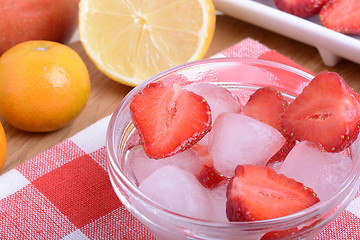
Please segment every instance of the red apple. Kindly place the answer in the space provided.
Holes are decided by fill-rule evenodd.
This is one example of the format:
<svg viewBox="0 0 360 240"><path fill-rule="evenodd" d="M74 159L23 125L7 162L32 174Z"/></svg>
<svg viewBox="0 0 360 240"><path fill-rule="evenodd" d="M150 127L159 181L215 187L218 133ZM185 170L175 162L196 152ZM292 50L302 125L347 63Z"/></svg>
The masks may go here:
<svg viewBox="0 0 360 240"><path fill-rule="evenodd" d="M9 48L21 42L29 40L49 40L64 43L70 40L77 26L79 0L0 0L0 56Z"/></svg>

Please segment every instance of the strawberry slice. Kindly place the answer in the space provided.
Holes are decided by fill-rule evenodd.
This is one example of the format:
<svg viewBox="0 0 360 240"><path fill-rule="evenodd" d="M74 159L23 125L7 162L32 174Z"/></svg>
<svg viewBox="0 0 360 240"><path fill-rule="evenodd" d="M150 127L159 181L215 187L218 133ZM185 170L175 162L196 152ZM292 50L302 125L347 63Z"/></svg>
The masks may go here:
<svg viewBox="0 0 360 240"><path fill-rule="evenodd" d="M189 148L203 137L211 129L211 112L209 106L204 98L190 91L184 90L178 84L168 85L161 82L157 82L148 84L140 91L134 95L130 104L130 111L134 124L138 131L146 153L151 158L162 158L171 156L180 151L183 151Z"/></svg>
<svg viewBox="0 0 360 240"><path fill-rule="evenodd" d="M328 0L274 0L274 2L277 8L290 14L295 15L299 17L306 18L313 16L319 13L320 10L323 6Z"/></svg>
<svg viewBox="0 0 360 240"><path fill-rule="evenodd" d="M300 211L313 205L320 201L311 188L307 188L303 184L281 174L277 174L272 168L266 166L246 165L238 165L235 171L235 176L230 181L228 185L227 192L226 213L229 221L248 221L263 220L281 217Z"/></svg>
<svg viewBox="0 0 360 240"><path fill-rule="evenodd" d="M198 144L196 144L191 148L196 151L202 164L202 167L200 171L196 176L200 183L206 188L213 189L220 185L220 183L221 183L228 179L227 177L223 175L215 169L213 160L209 152L208 153L208 148L209 147Z"/></svg>
<svg viewBox="0 0 360 240"><path fill-rule="evenodd" d="M283 129L281 123L281 117L284 113L287 108L288 108L289 104L280 92L270 87L263 87L265 88L260 88L255 91L250 97L250 98L243 108L242 113L257 120L265 123L275 128L282 133Z"/></svg>
<svg viewBox="0 0 360 240"><path fill-rule="evenodd" d="M330 0L321 10L319 14L320 22L326 27L333 30L346 34L353 34L360 35L360 0Z"/></svg>
<svg viewBox="0 0 360 240"><path fill-rule="evenodd" d="M203 165L201 170L199 174L198 173L197 178L202 185L203 186L206 188L211 189L213 189L220 185L223 181L227 180L227 177L226 177L222 175L212 166Z"/></svg>
<svg viewBox="0 0 360 240"><path fill-rule="evenodd" d="M287 135L292 135L295 139L300 141L307 140L316 143L321 144L326 151L331 152L339 152L350 146L357 137L359 133L360 113L360 98L345 82L338 74L326 71L317 75L289 106L281 120Z"/></svg>
<svg viewBox="0 0 360 240"><path fill-rule="evenodd" d="M289 105L289 104L280 92L270 87L264 87L256 90L251 96L249 100L245 105L243 109L242 113L257 120L261 121L275 128L282 133L287 140L283 146L268 162L269 163L281 162L285 159L287 155L290 151L295 145L295 140L294 140L285 134L283 127L281 123L281 117L285 112Z"/></svg>
<svg viewBox="0 0 360 240"><path fill-rule="evenodd" d="M290 240L295 239L293 240L298 239L309 231L312 231L316 225L318 225L321 221L322 220L319 220L315 221L309 225L307 225L300 227L293 227L289 229L280 231L271 231L262 236L260 240L283 240L288 239Z"/></svg>
<svg viewBox="0 0 360 240"><path fill-rule="evenodd" d="M273 231L269 232L262 236L260 240L277 240L292 239L296 239L296 235L295 238L293 235L297 234L299 231L297 227L293 227L293 228L287 230L281 231Z"/></svg>
<svg viewBox="0 0 360 240"><path fill-rule="evenodd" d="M194 150L198 156L200 161L202 165L207 165L205 166L211 167L214 165L214 161L210 154L208 150L208 147L204 145L198 143L192 146L192 150Z"/></svg>
<svg viewBox="0 0 360 240"><path fill-rule="evenodd" d="M283 162L288 154L296 144L296 141L292 139L286 138L286 141L280 150L276 153L268 160L267 165L270 164L278 162Z"/></svg>

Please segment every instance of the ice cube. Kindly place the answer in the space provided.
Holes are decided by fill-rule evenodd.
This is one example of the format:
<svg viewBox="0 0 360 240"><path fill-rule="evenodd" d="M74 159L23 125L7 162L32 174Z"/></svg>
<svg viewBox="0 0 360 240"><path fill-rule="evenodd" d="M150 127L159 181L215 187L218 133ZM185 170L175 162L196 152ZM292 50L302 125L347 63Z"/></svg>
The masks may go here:
<svg viewBox="0 0 360 240"><path fill-rule="evenodd" d="M213 218L213 208L212 203L205 188L204 189L194 175L175 166L163 166L155 171L140 184L139 190L155 202L172 211L183 215L204 220Z"/></svg>
<svg viewBox="0 0 360 240"><path fill-rule="evenodd" d="M209 151L214 161L215 168L221 173L227 176L232 176L237 165L242 164L265 165L268 160L282 147L285 142L285 139L278 130L266 124L244 115L233 113L223 113L215 120L209 139Z"/></svg>
<svg viewBox="0 0 360 240"><path fill-rule="evenodd" d="M269 167L273 168L276 172L279 172L279 170L281 167L283 162L282 161L278 162L277 161L275 162L267 163L266 165Z"/></svg>
<svg viewBox="0 0 360 240"><path fill-rule="evenodd" d="M192 91L206 99L211 109L212 115L213 120L215 120L217 116L221 113L226 112L232 112L237 113L241 112L242 106L239 101L236 95L232 94L230 91L223 87L218 85L207 83L196 83L190 84L183 88Z"/></svg>
<svg viewBox="0 0 360 240"><path fill-rule="evenodd" d="M306 186L312 188L318 196L320 200L324 200L336 191L344 181L349 174L352 166L352 161L348 156L343 153L331 153L323 151L318 148L313 144L306 141L304 141L297 144L290 152L284 161L279 171L281 173L302 183Z"/></svg>
<svg viewBox="0 0 360 240"><path fill-rule="evenodd" d="M227 182L226 182L213 189L208 189L209 196L212 202L213 206L213 210L214 220L215 220L219 222L228 222L228 220L226 214L226 203L227 199L226 196L227 186Z"/></svg>
<svg viewBox="0 0 360 240"><path fill-rule="evenodd" d="M214 122L218 115L224 112L240 113L243 106L241 104L238 99L236 95L233 94L225 88L218 85L207 83L194 83L186 86L184 88L190 91L192 91L201 96L207 101L210 107L212 116L212 121ZM203 145L207 145L208 138L208 134L198 143Z"/></svg>
<svg viewBox="0 0 360 240"><path fill-rule="evenodd" d="M134 178L137 185L141 184L145 178L146 178L157 169L163 166L174 165L195 175L199 173L202 167L202 163L200 162L198 154L194 150L190 149L183 152L178 153L170 157L165 158L161 159L152 159L147 156L142 146L138 145L129 150L126 154L126 159L124 167L125 172L131 172Z"/></svg>

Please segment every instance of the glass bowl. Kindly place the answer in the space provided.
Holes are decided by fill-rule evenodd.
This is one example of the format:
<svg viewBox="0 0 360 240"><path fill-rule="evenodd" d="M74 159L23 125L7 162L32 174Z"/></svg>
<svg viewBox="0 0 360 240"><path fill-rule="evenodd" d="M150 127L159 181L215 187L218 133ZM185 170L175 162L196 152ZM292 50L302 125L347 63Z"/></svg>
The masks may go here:
<svg viewBox="0 0 360 240"><path fill-rule="evenodd" d="M108 126L106 143L108 158L108 173L115 192L126 208L141 222L146 226L158 240L163 239L260 239L268 232L287 231L296 229L291 236L291 239L312 239L328 224L344 210L354 197L359 186L359 171L360 167L359 150L359 138L346 151L353 161L353 165L349 176L338 190L328 198L300 212L276 219L248 222L218 222L195 219L175 213L159 205L140 192L132 179L127 177L129 173L124 173L125 152L138 141L137 133L131 119L129 108L132 97L147 84L158 80L177 82L182 85L194 82L209 82L220 85L237 94L244 95L242 101L246 102L246 98L259 87L269 86L278 89L289 101L299 94L302 90L312 79L312 75L297 69L281 64L264 60L241 58L220 58L196 61L172 68L154 76L132 90L122 101L112 116Z"/></svg>

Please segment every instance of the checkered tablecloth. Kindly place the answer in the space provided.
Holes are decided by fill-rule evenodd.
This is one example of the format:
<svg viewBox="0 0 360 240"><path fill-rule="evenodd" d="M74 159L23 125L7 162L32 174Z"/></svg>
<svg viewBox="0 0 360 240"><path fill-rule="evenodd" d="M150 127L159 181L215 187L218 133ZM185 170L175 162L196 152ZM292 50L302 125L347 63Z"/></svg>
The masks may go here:
<svg viewBox="0 0 360 240"><path fill-rule="evenodd" d="M0 176L0 239L146 239L155 239L142 224L137 221L123 206L116 196L111 186L107 173L107 165L105 145L105 135L110 116L108 116L68 139L60 143ZM360 239L360 199L358 194L344 212L318 235L317 240ZM266 59L285 63L299 68L303 68L289 59L254 40L249 38L242 41L216 55L215 57L232 57L236 56Z"/></svg>

